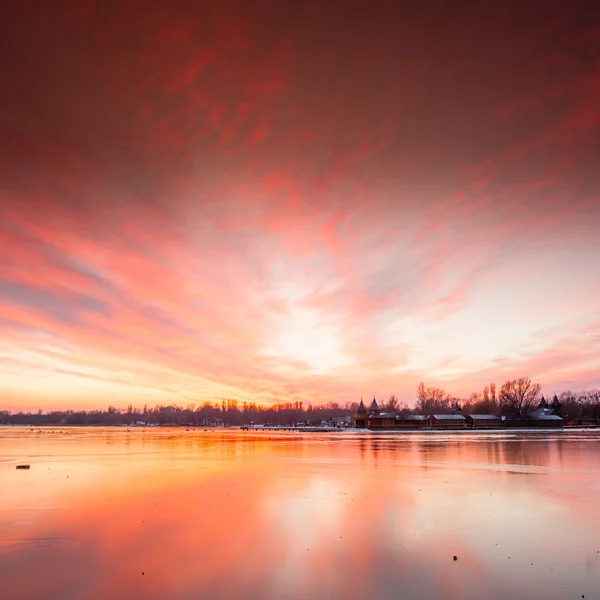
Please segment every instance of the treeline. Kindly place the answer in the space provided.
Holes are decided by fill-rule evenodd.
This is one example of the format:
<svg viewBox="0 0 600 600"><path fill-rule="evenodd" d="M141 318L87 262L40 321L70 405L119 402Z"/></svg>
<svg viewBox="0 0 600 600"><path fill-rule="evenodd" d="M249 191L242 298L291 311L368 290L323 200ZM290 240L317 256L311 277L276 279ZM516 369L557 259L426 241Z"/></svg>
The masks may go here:
<svg viewBox="0 0 600 600"><path fill-rule="evenodd" d="M343 405L333 402L323 406L304 406L302 402L283 403L268 407L246 402L241 403L232 399L226 399L218 403L205 403L197 407L194 403L183 407L178 405L135 408L130 404L124 411L111 406L106 410L76 411L59 411L31 413L0 411L0 424L25 425L127 425L141 423L153 425L226 426L238 426L251 423L270 425L281 425L300 424L317 425L323 421L330 422L333 418L353 415L358 403L347 403Z"/></svg>
<svg viewBox="0 0 600 600"><path fill-rule="evenodd" d="M270 407L229 399L225 399L218 403L191 404L184 407L178 405L135 408L130 404L124 411L110 406L107 410L77 411L59 411L31 413L0 411L0 425L128 425L138 423L153 425L224 426L238 426L252 423L268 425L293 425L300 424L315 425L353 415L359 406L359 402L348 402L344 404L333 402L321 406L305 405L301 402L281 403ZM417 399L414 407L401 403L395 395L379 403L380 411L403 415L414 414L448 414L460 410L464 414L500 414L508 416L526 415L538 406L542 398L541 386L526 377L505 382L498 391L494 382L479 393L474 393L462 398L451 395L441 388L427 387L422 382L417 389ZM577 392L566 390L558 396L561 414L566 421L571 423L590 422L600 424L600 390ZM364 404L369 409L370 400ZM549 404L553 398L547 398Z"/></svg>

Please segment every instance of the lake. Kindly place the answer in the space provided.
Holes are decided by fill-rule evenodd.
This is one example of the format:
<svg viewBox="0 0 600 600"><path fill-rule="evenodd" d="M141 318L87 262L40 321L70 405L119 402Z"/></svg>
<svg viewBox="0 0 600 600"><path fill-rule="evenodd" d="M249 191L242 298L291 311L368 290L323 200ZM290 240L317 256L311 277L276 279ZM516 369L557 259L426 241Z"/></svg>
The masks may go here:
<svg viewBox="0 0 600 600"><path fill-rule="evenodd" d="M42 598L46 600L205 599L485 599L530 598L559 599L600 598L600 432L567 431L524 433L504 432L371 434L347 432L326 434L157 428L34 428L0 427L0 597L7 600ZM31 464L30 470L16 470L16 464Z"/></svg>

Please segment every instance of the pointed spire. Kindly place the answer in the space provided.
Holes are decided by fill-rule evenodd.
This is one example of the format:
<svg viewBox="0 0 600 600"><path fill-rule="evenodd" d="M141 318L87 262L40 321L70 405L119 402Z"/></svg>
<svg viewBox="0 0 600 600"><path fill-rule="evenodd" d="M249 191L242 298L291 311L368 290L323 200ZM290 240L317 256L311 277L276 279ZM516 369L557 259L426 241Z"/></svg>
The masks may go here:
<svg viewBox="0 0 600 600"><path fill-rule="evenodd" d="M547 408L548 406L548 405L547 401L546 401L544 396L542 396L541 400L538 407L541 408Z"/></svg>
<svg viewBox="0 0 600 600"><path fill-rule="evenodd" d="M372 404L371 402L370 410L379 410L379 408L375 398L375 395L373 398Z"/></svg>
<svg viewBox="0 0 600 600"><path fill-rule="evenodd" d="M553 399L552 406L555 407L560 407L561 405L561 404L556 394L555 394Z"/></svg>

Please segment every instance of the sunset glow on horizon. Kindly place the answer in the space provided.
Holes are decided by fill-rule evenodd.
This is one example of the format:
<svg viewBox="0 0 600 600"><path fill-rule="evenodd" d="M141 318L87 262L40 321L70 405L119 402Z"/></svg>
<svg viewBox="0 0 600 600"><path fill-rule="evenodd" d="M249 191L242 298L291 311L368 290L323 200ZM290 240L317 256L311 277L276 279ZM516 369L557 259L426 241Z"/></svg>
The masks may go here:
<svg viewBox="0 0 600 600"><path fill-rule="evenodd" d="M210 3L146 1L109 4L90 2L39 3L24 1L2 10L0 64L5 75L0 127L0 409L21 410L198 404L229 398L269 405L281 402L339 403L393 394L412 405L420 381L462 396L515 377L530 376L547 394L600 387L600 30L581 5L567 12L559 1L545 4L466 3L463 11L430 3L408 8L386 3L323 3L231 2L225 7Z"/></svg>

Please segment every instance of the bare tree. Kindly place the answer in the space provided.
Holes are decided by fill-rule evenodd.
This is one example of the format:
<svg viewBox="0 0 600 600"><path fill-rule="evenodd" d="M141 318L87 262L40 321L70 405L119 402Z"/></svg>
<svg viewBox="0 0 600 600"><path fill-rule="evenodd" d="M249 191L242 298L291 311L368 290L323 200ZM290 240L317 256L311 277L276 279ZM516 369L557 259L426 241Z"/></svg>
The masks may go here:
<svg viewBox="0 0 600 600"><path fill-rule="evenodd" d="M473 400L472 413L477 414L497 414L498 410L498 405L496 399L495 385L492 383L489 388L485 386L483 394L479 397L475 394Z"/></svg>
<svg viewBox="0 0 600 600"><path fill-rule="evenodd" d="M507 412L516 416L522 416L530 412L539 401L541 390L540 384L532 383L530 379L525 377L505 382L501 389L499 397L500 404Z"/></svg>
<svg viewBox="0 0 600 600"><path fill-rule="evenodd" d="M450 412L451 408L450 404L451 398L443 389L430 387L426 388L423 382L421 382L418 387L417 394L417 401L415 407L417 411L424 414L441 413L446 413Z"/></svg>
<svg viewBox="0 0 600 600"><path fill-rule="evenodd" d="M471 393L468 397L461 399L462 410L463 414L470 414L474 413L478 405L479 401L479 394L475 393Z"/></svg>
<svg viewBox="0 0 600 600"><path fill-rule="evenodd" d="M584 394L585 409L584 409L586 414L589 418L593 419L595 423L600 423L600 390L590 390Z"/></svg>
<svg viewBox="0 0 600 600"><path fill-rule="evenodd" d="M580 420L582 413L585 399L585 395L576 393L570 390L568 390L561 393L559 397L562 406L561 411L562 415L566 422L576 422Z"/></svg>
<svg viewBox="0 0 600 600"><path fill-rule="evenodd" d="M382 408L385 412L389 412L393 413L397 412L399 404L397 397L395 395L391 395L388 401L387 402L383 404Z"/></svg>
<svg viewBox="0 0 600 600"><path fill-rule="evenodd" d="M410 414L411 410L407 402L403 402L398 405L397 412L400 416L404 418L405 417Z"/></svg>

